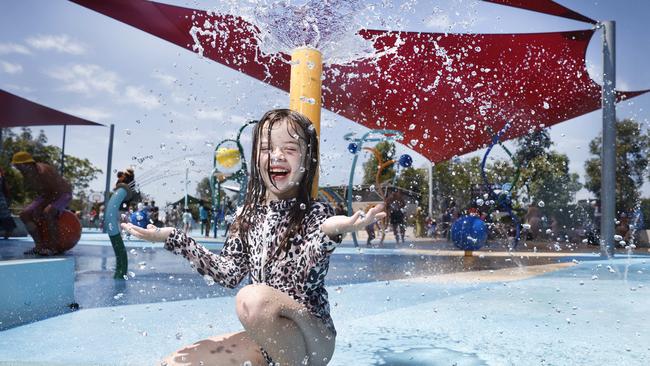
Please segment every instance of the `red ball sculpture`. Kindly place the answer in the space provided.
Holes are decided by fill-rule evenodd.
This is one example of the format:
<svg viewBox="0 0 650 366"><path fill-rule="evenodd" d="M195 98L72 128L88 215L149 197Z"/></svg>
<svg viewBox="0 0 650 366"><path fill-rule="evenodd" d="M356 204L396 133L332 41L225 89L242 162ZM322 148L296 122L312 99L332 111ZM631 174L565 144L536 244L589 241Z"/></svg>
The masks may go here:
<svg viewBox="0 0 650 366"><path fill-rule="evenodd" d="M58 226L59 230L58 237L53 240L46 240L51 245L47 248L58 254L62 253L73 248L80 239L81 233L81 224L73 212L65 210L58 216ZM38 225L38 227L40 236L44 238L49 238L49 232L48 225L42 220Z"/></svg>

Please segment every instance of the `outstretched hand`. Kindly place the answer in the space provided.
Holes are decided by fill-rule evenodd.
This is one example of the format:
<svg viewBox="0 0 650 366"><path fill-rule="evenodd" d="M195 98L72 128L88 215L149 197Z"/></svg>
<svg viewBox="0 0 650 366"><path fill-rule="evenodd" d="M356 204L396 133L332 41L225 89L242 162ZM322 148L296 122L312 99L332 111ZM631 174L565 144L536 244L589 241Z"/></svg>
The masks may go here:
<svg viewBox="0 0 650 366"><path fill-rule="evenodd" d="M358 211L350 217L342 215L332 216L325 220L321 226L322 231L329 236L334 236L349 232L358 231L375 222L385 217L384 206L382 203L368 210L368 212Z"/></svg>
<svg viewBox="0 0 650 366"><path fill-rule="evenodd" d="M141 239L153 242L164 242L174 229L171 227L167 227L159 228L153 225L149 224L146 229L140 227L129 223L122 223L121 226L123 230L132 235L140 239Z"/></svg>

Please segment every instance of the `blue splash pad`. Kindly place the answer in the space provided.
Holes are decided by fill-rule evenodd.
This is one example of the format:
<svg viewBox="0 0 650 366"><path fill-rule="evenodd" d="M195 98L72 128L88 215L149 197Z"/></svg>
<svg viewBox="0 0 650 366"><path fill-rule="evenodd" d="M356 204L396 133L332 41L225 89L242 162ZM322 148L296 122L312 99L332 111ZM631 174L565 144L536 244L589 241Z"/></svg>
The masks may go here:
<svg viewBox="0 0 650 366"><path fill-rule="evenodd" d="M644 256L622 257L613 260L584 262L572 267L525 280L486 283L466 282L448 283L405 280L351 284L329 288L333 317L338 329L337 346L331 365L438 365L447 360L466 365L530 365L537 364L570 365L582 364L641 365L650 363L650 315L650 260ZM74 365L83 364L106 365L151 365L178 348L204 338L241 329L234 312L234 297L227 297L87 309L39 322L0 332L0 358L6 365Z"/></svg>

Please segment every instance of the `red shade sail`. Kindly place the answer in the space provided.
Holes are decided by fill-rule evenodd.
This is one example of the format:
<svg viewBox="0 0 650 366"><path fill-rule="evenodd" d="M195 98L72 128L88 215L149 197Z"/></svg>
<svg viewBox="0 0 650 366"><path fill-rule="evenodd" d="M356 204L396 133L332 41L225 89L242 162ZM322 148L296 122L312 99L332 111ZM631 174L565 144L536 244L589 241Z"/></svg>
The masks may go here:
<svg viewBox="0 0 650 366"><path fill-rule="evenodd" d="M551 0L484 0L482 1L503 5L509 6L556 16L572 19L589 23L594 24L598 23L594 20L565 7Z"/></svg>
<svg viewBox="0 0 650 366"><path fill-rule="evenodd" d="M530 130L552 125L600 109L601 87L588 76L584 58L593 30L531 34L447 34L362 30L359 36L371 41L376 51L375 57L344 65L325 65L323 69L323 107L369 128L396 129L404 133L406 145L434 162L441 161L482 148L507 121L513 122L503 139L521 136ZM241 18L230 15L209 14L203 11L140 0L73 0L78 3L190 50L194 44L190 31L193 25L218 24L219 31L213 37L199 36L204 56L285 91L289 90L290 65L279 58L260 54L255 27ZM619 100L644 93L644 91L616 94Z"/></svg>
<svg viewBox="0 0 650 366"><path fill-rule="evenodd" d="M0 89L0 127L6 128L11 127L58 125L84 125L103 126L103 125L70 115L56 110L30 101Z"/></svg>

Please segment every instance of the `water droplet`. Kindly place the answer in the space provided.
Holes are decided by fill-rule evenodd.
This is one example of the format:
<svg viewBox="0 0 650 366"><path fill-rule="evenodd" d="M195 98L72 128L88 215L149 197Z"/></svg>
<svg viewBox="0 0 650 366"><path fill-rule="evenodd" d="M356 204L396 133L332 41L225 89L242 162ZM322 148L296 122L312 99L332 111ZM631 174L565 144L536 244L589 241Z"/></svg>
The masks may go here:
<svg viewBox="0 0 650 366"><path fill-rule="evenodd" d="M161 150L165 150L166 146L166 145L165 143L161 143L160 146L160 148Z"/></svg>
<svg viewBox="0 0 650 366"><path fill-rule="evenodd" d="M545 205L544 201L539 200L541 201L538 202L538 206L540 207L544 207Z"/></svg>
<svg viewBox="0 0 650 366"><path fill-rule="evenodd" d="M476 200L476 204L479 206L482 206L484 204L484 200L480 198Z"/></svg>
<svg viewBox="0 0 650 366"><path fill-rule="evenodd" d="M545 101L543 103L543 108L545 109L549 109L550 107L549 103Z"/></svg>
<svg viewBox="0 0 650 366"><path fill-rule="evenodd" d="M213 286L215 283L214 279L212 277L208 275L204 275L203 278L205 282L208 286Z"/></svg>
<svg viewBox="0 0 650 366"><path fill-rule="evenodd" d="M306 208L306 204L305 203L301 203L300 205L300 209L303 210L307 209Z"/></svg>
<svg viewBox="0 0 650 366"><path fill-rule="evenodd" d="M129 129L125 129L126 136L127 135L131 135L131 130Z"/></svg>

